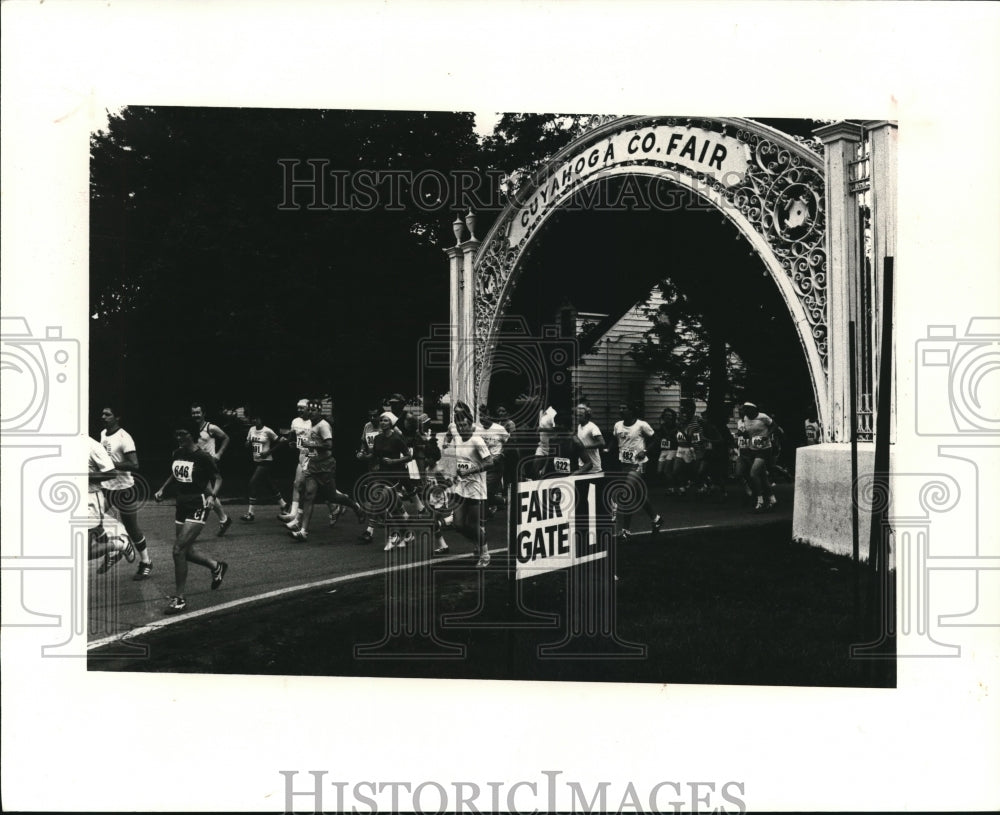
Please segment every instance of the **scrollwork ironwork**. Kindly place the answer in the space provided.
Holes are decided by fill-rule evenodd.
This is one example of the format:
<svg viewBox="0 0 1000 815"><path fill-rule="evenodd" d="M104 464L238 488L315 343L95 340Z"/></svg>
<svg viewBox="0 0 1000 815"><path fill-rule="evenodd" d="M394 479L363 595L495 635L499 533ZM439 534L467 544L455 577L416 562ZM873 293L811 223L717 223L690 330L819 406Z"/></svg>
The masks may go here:
<svg viewBox="0 0 1000 815"><path fill-rule="evenodd" d="M620 117L601 115L586 120L578 146L584 148L593 131L617 120L630 127L648 124L702 128L734 137L748 147L748 170L740 183L728 187L715 178L665 161L672 171L683 173L722 196L765 241L791 284L809 323L809 332L824 371L828 370L826 218L825 187L821 157L804 144L789 137L783 145L770 130L755 131L748 121L671 117ZM475 340L475 389L479 395L482 383L489 381L491 339L508 305L516 279L514 271L528 237L523 237L515 247L508 244L514 210L505 214L480 249L475 262L474 324Z"/></svg>

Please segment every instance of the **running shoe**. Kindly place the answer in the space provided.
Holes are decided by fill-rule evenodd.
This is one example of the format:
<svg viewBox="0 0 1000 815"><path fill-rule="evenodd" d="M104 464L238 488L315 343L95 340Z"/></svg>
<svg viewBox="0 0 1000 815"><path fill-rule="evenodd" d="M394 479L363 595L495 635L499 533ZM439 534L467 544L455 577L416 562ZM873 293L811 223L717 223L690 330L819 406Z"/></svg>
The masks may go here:
<svg viewBox="0 0 1000 815"><path fill-rule="evenodd" d="M651 522L651 532L654 534L658 533L661 529L663 524L663 520L661 515L657 515Z"/></svg>
<svg viewBox="0 0 1000 815"><path fill-rule="evenodd" d="M297 513L292 513L283 511L278 514L277 518L281 521L286 523L297 519Z"/></svg>
<svg viewBox="0 0 1000 815"><path fill-rule="evenodd" d="M212 572L211 590L219 588L228 569L228 564L224 561L218 561L218 565Z"/></svg>
<svg viewBox="0 0 1000 815"><path fill-rule="evenodd" d="M412 531L408 531L401 540L399 544L399 548L405 548L408 544L413 545L417 542L414 534Z"/></svg>
<svg viewBox="0 0 1000 815"><path fill-rule="evenodd" d="M631 531L626 529L622 529L618 535L619 542L624 543L628 543L630 540L632 535Z"/></svg>
<svg viewBox="0 0 1000 815"><path fill-rule="evenodd" d="M298 542L307 542L307 531L300 529L298 529L289 533L293 541Z"/></svg>
<svg viewBox="0 0 1000 815"><path fill-rule="evenodd" d="M186 600L182 597L178 597L171 597L170 602L165 610L165 614L177 614L183 612L186 608Z"/></svg>
<svg viewBox="0 0 1000 815"><path fill-rule="evenodd" d="M255 520L255 515L249 512L241 516L240 520L249 523L253 523Z"/></svg>
<svg viewBox="0 0 1000 815"><path fill-rule="evenodd" d="M136 559L136 551L134 546L130 539L126 538L126 545L123 551L123 556L128 563L133 563Z"/></svg>
<svg viewBox="0 0 1000 815"><path fill-rule="evenodd" d="M106 554L103 562L96 570L98 574L105 574L119 562L124 555L124 550L114 550Z"/></svg>
<svg viewBox="0 0 1000 815"><path fill-rule="evenodd" d="M365 544L372 543L373 539L373 533L367 530L358 537L358 544Z"/></svg>
<svg viewBox="0 0 1000 815"><path fill-rule="evenodd" d="M221 537L225 535L227 531L232 524L232 516L227 516L226 520L220 523L219 527L216 534L217 537Z"/></svg>
<svg viewBox="0 0 1000 815"><path fill-rule="evenodd" d="M762 497L758 497L755 505L753 510L755 513L759 513L764 512L765 508Z"/></svg>
<svg viewBox="0 0 1000 815"><path fill-rule="evenodd" d="M149 579L152 567L152 562L140 562L136 573L133 578L134 581L141 581Z"/></svg>
<svg viewBox="0 0 1000 815"><path fill-rule="evenodd" d="M292 532L298 531L300 528L300 524L297 518L285 524L287 529Z"/></svg>
<svg viewBox="0 0 1000 815"><path fill-rule="evenodd" d="M776 495L769 495L768 504L768 510L774 509L777 503Z"/></svg>
<svg viewBox="0 0 1000 815"><path fill-rule="evenodd" d="M290 508L290 504L282 500L279 507L279 517L282 515L287 514Z"/></svg>
<svg viewBox="0 0 1000 815"><path fill-rule="evenodd" d="M345 507L340 506L335 510L331 511L329 514L329 526L332 527L336 525L339 520L340 516L345 512Z"/></svg>
<svg viewBox="0 0 1000 815"><path fill-rule="evenodd" d="M484 568L488 566L491 560L489 552L484 549L483 553L476 564L477 568Z"/></svg>
<svg viewBox="0 0 1000 815"><path fill-rule="evenodd" d="M443 540L433 551L435 555L439 555L447 553L449 551L449 547Z"/></svg>

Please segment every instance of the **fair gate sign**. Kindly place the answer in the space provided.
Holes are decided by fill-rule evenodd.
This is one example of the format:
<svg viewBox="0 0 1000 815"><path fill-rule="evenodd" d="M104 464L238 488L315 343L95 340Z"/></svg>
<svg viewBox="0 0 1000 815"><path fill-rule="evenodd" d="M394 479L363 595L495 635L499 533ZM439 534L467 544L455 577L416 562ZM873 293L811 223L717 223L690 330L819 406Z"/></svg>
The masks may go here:
<svg viewBox="0 0 1000 815"><path fill-rule="evenodd" d="M658 124L636 129L626 129L609 135L606 140L589 146L568 157L547 174L512 220L508 240L510 247L517 246L542 218L589 179L638 164L663 166L666 171L673 167L687 174L707 176L729 188L742 183L746 174L750 155L750 147L737 139L717 132L694 127Z"/></svg>
<svg viewBox="0 0 1000 815"><path fill-rule="evenodd" d="M610 521L601 510L604 505L604 490L608 482L600 475L564 476L518 483L511 506L510 541L517 579L568 568L607 557L613 531Z"/></svg>

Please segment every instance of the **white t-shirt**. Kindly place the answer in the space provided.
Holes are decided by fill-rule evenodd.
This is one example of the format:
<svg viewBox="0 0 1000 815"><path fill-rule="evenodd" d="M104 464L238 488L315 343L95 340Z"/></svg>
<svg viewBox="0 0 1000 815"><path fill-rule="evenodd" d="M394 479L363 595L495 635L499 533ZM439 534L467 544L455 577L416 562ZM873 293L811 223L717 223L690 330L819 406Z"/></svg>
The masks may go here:
<svg viewBox="0 0 1000 815"><path fill-rule="evenodd" d="M101 430L101 444L113 463L115 468L124 461L126 454L133 453L137 450L132 437L124 429L120 428L109 436L105 430ZM124 472L120 475L102 483L103 489L114 490L124 490L132 488L134 484L132 472Z"/></svg>
<svg viewBox="0 0 1000 815"><path fill-rule="evenodd" d="M455 493L460 496L471 499L487 499L486 475L483 471L471 472L482 466L482 462L490 456L489 448L483 439L478 435L474 434L468 440L464 440L460 437L456 439L453 445L454 449L456 472L458 480L455 485Z"/></svg>
<svg viewBox="0 0 1000 815"><path fill-rule="evenodd" d="M758 449L770 449L772 445L771 438L772 419L766 414L758 412L758 416L752 419L748 417L742 420L742 427L738 429L745 442L739 447L753 450Z"/></svg>
<svg viewBox="0 0 1000 815"><path fill-rule="evenodd" d="M217 444L217 437L211 432L213 429L218 430L219 428L210 422L205 421L201 426L195 439L197 447L203 451L214 457L216 456Z"/></svg>
<svg viewBox="0 0 1000 815"><path fill-rule="evenodd" d="M489 449L491 455L496 456L502 452L503 445L509 438L509 433L503 426L494 421L489 428L484 428L478 423L475 424L473 430L474 434L480 436L486 444Z"/></svg>
<svg viewBox="0 0 1000 815"><path fill-rule="evenodd" d="M536 456L546 456L551 454L551 438L555 431L555 418L557 411L550 406L545 411L541 412L539 422L539 442L536 452Z"/></svg>
<svg viewBox="0 0 1000 815"><path fill-rule="evenodd" d="M645 462L646 458L645 438L653 436L655 432L651 426L643 420L637 419L632 425L626 426L623 421L617 422L614 427L614 433L618 443L620 461L627 464L641 464Z"/></svg>
<svg viewBox="0 0 1000 815"><path fill-rule="evenodd" d="M91 438L88 437L89 445L89 473L95 474L108 472L115 469L115 465L105 446ZM111 482L111 480L103 482L93 482L88 480L88 493L100 493L102 486Z"/></svg>
<svg viewBox="0 0 1000 815"><path fill-rule="evenodd" d="M266 426L262 426L259 430L254 426L249 429L247 439L250 445L252 457L254 462L261 462L274 461L271 452L273 443L277 440L278 436L272 429Z"/></svg>
<svg viewBox="0 0 1000 815"><path fill-rule="evenodd" d="M93 482L88 479L88 515L94 527L101 523L106 513L105 500L101 492L102 485L109 482ZM98 473L108 472L114 469L114 463L103 445L88 436L89 446L89 473Z"/></svg>
<svg viewBox="0 0 1000 815"><path fill-rule="evenodd" d="M312 424L311 420L299 417L295 417L291 423L291 428L296 437L296 447L299 452L299 463L304 466L307 458L307 451L302 445L308 439Z"/></svg>
<svg viewBox="0 0 1000 815"><path fill-rule="evenodd" d="M600 430L594 422L590 421L583 425L579 425L577 431L577 438L586 446L582 452L583 464L591 463L592 467L591 472L598 473L602 472L602 465L599 447L591 446L596 444L598 438L602 435Z"/></svg>

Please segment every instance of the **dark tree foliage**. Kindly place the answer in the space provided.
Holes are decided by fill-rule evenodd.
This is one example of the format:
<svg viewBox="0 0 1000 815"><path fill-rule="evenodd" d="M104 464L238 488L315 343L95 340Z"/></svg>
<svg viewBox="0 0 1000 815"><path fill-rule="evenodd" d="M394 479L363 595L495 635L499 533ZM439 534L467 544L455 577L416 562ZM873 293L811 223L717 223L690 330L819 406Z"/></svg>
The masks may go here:
<svg viewBox="0 0 1000 815"><path fill-rule="evenodd" d="M288 425L296 398L313 393L332 393L342 416L363 421L364 407L391 392L413 393L417 382L416 346L431 322L447 322L448 275L440 244L453 217L446 203L420 199L404 181L392 199L384 186L349 208L336 208L338 189L329 179L316 208L311 189L294 189L296 209L280 209L286 195L283 159L300 160L295 177L310 176L309 159L327 160L326 172L451 170L471 166L476 146L472 113L164 108L129 107L112 116L107 129L91 140L91 413L102 399L119 402L132 424L161 434L164 423L186 415L190 400L203 400L209 410L257 402L270 423Z"/></svg>

